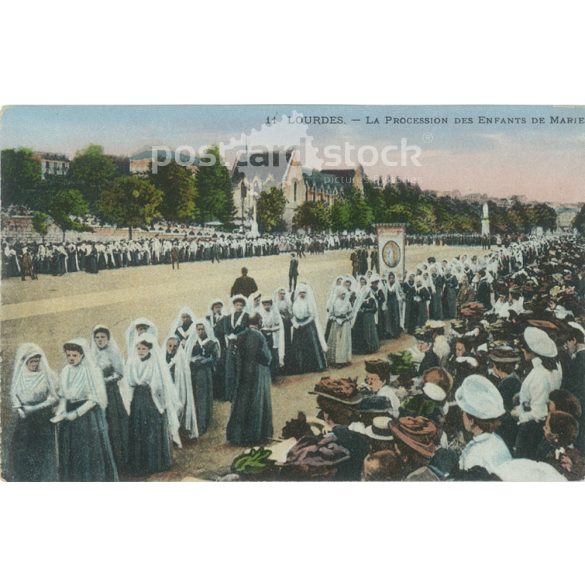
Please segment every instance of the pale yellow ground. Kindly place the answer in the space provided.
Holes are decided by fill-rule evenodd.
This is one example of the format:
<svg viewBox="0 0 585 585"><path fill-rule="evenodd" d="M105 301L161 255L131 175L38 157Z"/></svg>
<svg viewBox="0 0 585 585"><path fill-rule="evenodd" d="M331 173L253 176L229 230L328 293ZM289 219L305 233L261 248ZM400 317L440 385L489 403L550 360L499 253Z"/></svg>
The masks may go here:
<svg viewBox="0 0 585 585"><path fill-rule="evenodd" d="M59 371L64 365L61 348L63 342L76 337L88 337L93 326L99 322L108 326L123 349L125 331L131 320L146 316L159 327L159 340L166 335L181 306L189 305L198 317L204 315L212 298L219 297L227 301L231 286L241 267L246 265L261 291L271 294L278 286L287 286L289 255L279 256L229 260L213 265L209 262L182 264L179 272L166 265L104 271L96 275L75 273L59 277L40 275L38 280L22 282L17 279L2 282L2 304L0 314L2 346L2 452L5 456L13 425L13 416L10 410L9 389L13 361L17 345L27 341L37 342L43 348L52 367ZM241 449L225 445L225 428L229 414L229 404L215 402L214 421L209 432L195 443L175 451L173 472L165 477L178 479L188 475L212 477L216 471L222 472ZM286 421L302 410L311 415L315 414L315 399L308 393L322 374L287 377L272 389L274 428L277 436ZM300 260L300 279L312 284L323 319L325 302L331 283L337 275L350 272L349 251L337 251L322 255L308 256ZM453 257L461 253L481 254L481 248L432 247L414 246L407 249L407 268L412 268L430 256L440 259ZM332 371L334 375L362 377L364 356L360 356L347 368ZM379 352L381 356L410 344L410 338L404 337L399 340L385 343Z"/></svg>

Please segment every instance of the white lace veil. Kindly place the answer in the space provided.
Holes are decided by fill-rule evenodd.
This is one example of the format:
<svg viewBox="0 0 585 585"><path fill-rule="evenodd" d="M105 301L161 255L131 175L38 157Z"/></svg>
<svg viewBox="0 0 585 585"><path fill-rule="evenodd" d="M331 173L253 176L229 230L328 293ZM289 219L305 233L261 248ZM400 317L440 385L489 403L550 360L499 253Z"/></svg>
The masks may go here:
<svg viewBox="0 0 585 585"><path fill-rule="evenodd" d="M317 306L312 288L308 283L301 282L296 287L294 296L295 300L293 303L293 312L294 310L294 305L297 301L300 292L306 292L306 296L309 309L314 319L319 341L323 352L327 352L327 344L325 340Z"/></svg>
<svg viewBox="0 0 585 585"><path fill-rule="evenodd" d="M130 412L131 393L124 377L124 357L116 341L113 337L109 328L102 324L98 324L92 330L90 341L90 350L97 365L100 369L104 369L104 362L109 360L116 373L122 376L117 382L118 386L126 411ZM98 348L94 338L96 331L102 329L107 330L109 339L107 347L102 350ZM104 360L104 353L106 358Z"/></svg>
<svg viewBox="0 0 585 585"><path fill-rule="evenodd" d="M167 417L169 432L173 441L179 446L181 446L178 415L181 409L176 388L172 381L165 357L158 344L156 337L148 333L144 333L135 338L133 347L127 362L125 376L132 393L135 386L146 384L150 386L151 396L159 412ZM152 346L150 359L145 361L141 360L137 352L137 345L144 341Z"/></svg>
<svg viewBox="0 0 585 585"><path fill-rule="evenodd" d="M66 391L71 382L82 385L85 395L85 399L94 401L104 410L107 406L107 395L102 372L95 360L87 342L84 338L75 338L66 343L79 346L82 350L84 356L78 366L72 366L66 365L61 372L60 387L60 396L66 396ZM69 375L74 371L78 374L74 378Z"/></svg>
<svg viewBox="0 0 585 585"><path fill-rule="evenodd" d="M133 320L129 326L126 331L125 337L126 343L126 349L128 357L133 353L135 353L135 348L134 341L138 335L136 330L136 326L142 324L148 326L147 333L151 335L155 338L159 337L158 336L158 329L149 319L145 318L141 318Z"/></svg>
<svg viewBox="0 0 585 585"><path fill-rule="evenodd" d="M166 361L166 348L167 342L172 339L179 341L175 335L170 335L165 338L161 348L164 358L165 363L170 373L170 369L173 364L175 365L174 375L175 381L175 387L180 407L178 414L179 424L187 431L189 438L193 439L199 436L197 421L195 399L193 391L188 355L185 348L178 343L176 353L169 364Z"/></svg>
<svg viewBox="0 0 585 585"><path fill-rule="evenodd" d="M188 314L191 318L192 324L189 328L185 334L189 337L193 334L194 330L193 324L197 318L194 313L189 306L184 305L180 310L174 320L171 324L168 336L174 336L177 329L182 326L182 314ZM183 345L183 343L180 344Z"/></svg>
<svg viewBox="0 0 585 585"><path fill-rule="evenodd" d="M11 399L13 408L18 408L23 405L21 398L22 393L32 384L38 390L48 389L48 393L53 399L57 398L58 378L56 372L51 369L43 350L36 343L24 343L19 346L17 350L14 365L11 388ZM27 361L34 356L40 356L40 360L38 372L34 373L30 372L26 365Z"/></svg>

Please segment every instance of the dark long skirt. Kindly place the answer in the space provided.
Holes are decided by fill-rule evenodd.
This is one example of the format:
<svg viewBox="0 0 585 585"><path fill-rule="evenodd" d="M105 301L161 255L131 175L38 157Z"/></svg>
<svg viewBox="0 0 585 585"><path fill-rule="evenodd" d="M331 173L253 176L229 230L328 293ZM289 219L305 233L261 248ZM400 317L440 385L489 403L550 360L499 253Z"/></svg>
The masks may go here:
<svg viewBox="0 0 585 585"><path fill-rule="evenodd" d="M298 374L310 372L319 372L324 370L326 366L325 358L319 341L315 323L311 321L309 324L293 330L293 336L291 346L291 366L293 373Z"/></svg>
<svg viewBox="0 0 585 585"><path fill-rule="evenodd" d="M129 448L128 469L131 473L139 475L147 475L168 470L172 465L171 452L171 443L166 416L159 412L152 398L150 388L146 386L135 386L129 418L129 437L128 444Z"/></svg>
<svg viewBox="0 0 585 585"><path fill-rule="evenodd" d="M192 382L196 409L199 435L206 433L212 421L213 415L213 381L212 368L208 366L202 366L196 367L192 364L191 369Z"/></svg>
<svg viewBox="0 0 585 585"><path fill-rule="evenodd" d="M365 354L370 354L378 351L380 345L374 313L368 312L360 312L357 316L352 331L352 350L354 355Z"/></svg>
<svg viewBox="0 0 585 585"><path fill-rule="evenodd" d="M388 296L387 305L385 312L385 321L387 336L391 339L398 337L400 334L401 329L400 322L400 311L398 301L395 294L393 294Z"/></svg>
<svg viewBox="0 0 585 585"><path fill-rule="evenodd" d="M268 366L257 365L249 375L244 377L243 382L236 391L226 432L228 442L238 445L247 446L262 443L270 439L273 434L272 409L270 383L270 371Z"/></svg>
<svg viewBox="0 0 585 585"><path fill-rule="evenodd" d="M290 319L283 319L285 349L284 362L283 374L289 374L293 371L292 360L292 324Z"/></svg>
<svg viewBox="0 0 585 585"><path fill-rule="evenodd" d="M106 416L110 441L117 468L120 473L126 470L128 459L128 422L129 418L120 393L118 384L115 380L106 384L108 403L106 411Z"/></svg>
<svg viewBox="0 0 585 585"><path fill-rule="evenodd" d="M59 473L61 481L118 481L118 474L109 438L105 414L101 407L96 405L84 415L72 421L65 420L59 423L58 433L59 453ZM75 402L67 401L67 413L76 410L86 401Z"/></svg>
<svg viewBox="0 0 585 585"><path fill-rule="evenodd" d="M214 399L219 400L225 400L225 348L222 348L222 353L220 357L216 363L213 373L213 391Z"/></svg>
<svg viewBox="0 0 585 585"><path fill-rule="evenodd" d="M239 382L240 358L239 352L234 348L227 346L225 362L224 393L224 400L232 402L234 394Z"/></svg>
<svg viewBox="0 0 585 585"><path fill-rule="evenodd" d="M58 481L58 476L55 425L50 420L52 413L51 408L49 407L28 415L25 419L18 419L11 444L13 481L33 482L38 481Z"/></svg>

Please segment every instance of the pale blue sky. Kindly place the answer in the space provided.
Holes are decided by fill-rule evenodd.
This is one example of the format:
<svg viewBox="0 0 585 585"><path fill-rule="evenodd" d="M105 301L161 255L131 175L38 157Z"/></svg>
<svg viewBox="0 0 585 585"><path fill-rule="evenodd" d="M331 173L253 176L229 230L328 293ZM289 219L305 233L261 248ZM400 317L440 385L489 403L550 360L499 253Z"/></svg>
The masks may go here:
<svg viewBox="0 0 585 585"><path fill-rule="evenodd" d="M90 143L102 144L108 153L128 155L154 145L188 145L196 149L211 143L229 142L231 138L260 129L267 117L288 115L295 111L308 116L344 116L345 125L310 125L307 130L316 148L321 150L328 145L371 146L379 150L389 144L400 144L401 139L422 148L421 166L387 167L381 162L366 170L369 175L397 175L417 180L425 188L441 190L458 189L463 192L482 192L501 197L520 193L537 200L585 201L585 124L554 125L550 123L550 116L585 117L585 107L497 106L392 106L263 105L253 106L18 106L5 108L0 119L0 144L1 148L22 147L72 154ZM449 117L447 125L408 124L402 125L383 124L386 115L401 117ZM526 117L529 124L477 124L479 115L491 117ZM476 119L474 124L454 124L455 117ZM365 116L380 119L380 125L365 125ZM530 123L532 117L544 117L547 124L535 125Z"/></svg>

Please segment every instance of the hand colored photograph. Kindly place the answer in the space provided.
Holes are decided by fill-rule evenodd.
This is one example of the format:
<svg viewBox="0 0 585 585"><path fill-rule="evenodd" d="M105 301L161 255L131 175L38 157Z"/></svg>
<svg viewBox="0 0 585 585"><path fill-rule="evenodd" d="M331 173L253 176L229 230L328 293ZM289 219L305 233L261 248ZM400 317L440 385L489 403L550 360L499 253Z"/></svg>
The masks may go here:
<svg viewBox="0 0 585 585"><path fill-rule="evenodd" d="M157 482L583 481L585 472L585 107L523 106L346 106L336 105L154 106L5 106L0 113L1 187L1 476L8 482Z"/></svg>

